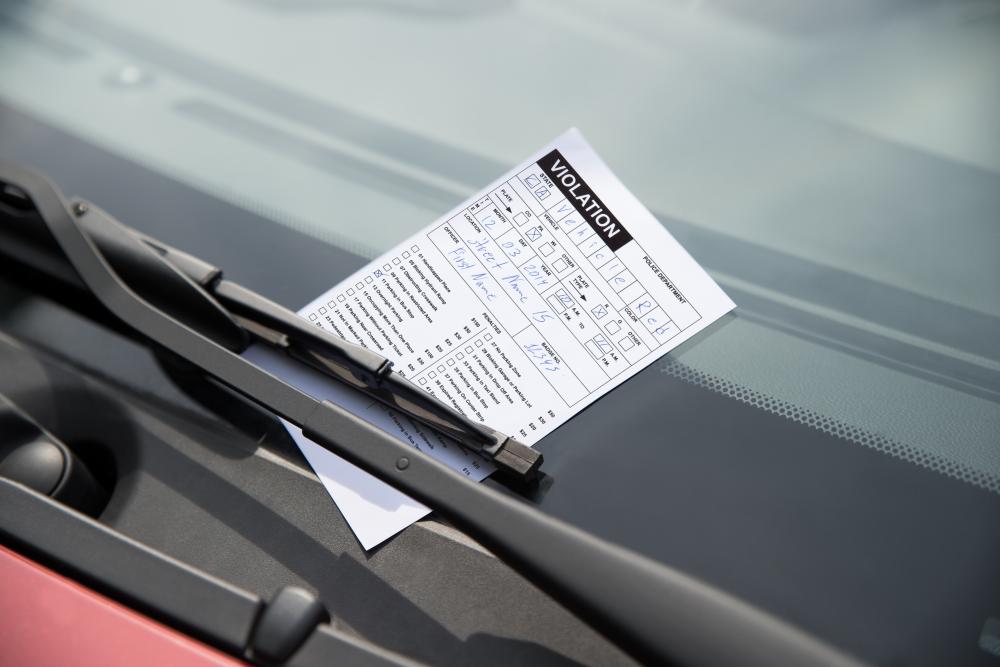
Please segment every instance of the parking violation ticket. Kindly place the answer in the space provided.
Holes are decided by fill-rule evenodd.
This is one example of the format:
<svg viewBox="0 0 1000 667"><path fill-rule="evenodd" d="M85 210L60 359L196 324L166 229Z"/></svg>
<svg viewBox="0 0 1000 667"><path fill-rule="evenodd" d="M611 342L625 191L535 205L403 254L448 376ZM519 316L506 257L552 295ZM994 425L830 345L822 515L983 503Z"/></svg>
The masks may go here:
<svg viewBox="0 0 1000 667"><path fill-rule="evenodd" d="M591 403L733 308L735 304L622 184L574 129L433 223L308 304L299 313L315 325L381 353L412 383L465 414L531 446ZM288 425L292 435L365 549L370 549L430 512L427 508L305 438L299 429ZM311 395L339 403L375 425L479 481L492 472L490 464L451 441L329 378L262 350L254 350L259 360Z"/></svg>

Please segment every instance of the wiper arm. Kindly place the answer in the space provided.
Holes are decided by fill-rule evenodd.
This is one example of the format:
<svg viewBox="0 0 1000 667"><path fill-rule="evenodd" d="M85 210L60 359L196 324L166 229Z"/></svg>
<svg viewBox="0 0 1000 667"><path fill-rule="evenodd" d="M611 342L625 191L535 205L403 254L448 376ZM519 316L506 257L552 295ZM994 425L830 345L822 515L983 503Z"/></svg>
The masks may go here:
<svg viewBox="0 0 1000 667"><path fill-rule="evenodd" d="M0 189L31 205L81 281L111 313L142 334L263 407L302 428L307 437L441 513L632 656L645 663L692 665L858 665L855 660L764 612L652 560L603 541L483 485L477 484L334 404L319 401L284 382L137 295L110 266L56 188L44 178L17 167L0 165ZM0 227L15 224L25 218L9 205L0 211Z"/></svg>
<svg viewBox="0 0 1000 667"><path fill-rule="evenodd" d="M72 206L77 222L119 276L148 302L232 351L243 351L249 342L248 335L233 318L204 288L221 277L221 271L190 255L165 246L127 227L103 211L78 200ZM0 180L0 252L21 263L36 269L64 283L89 291L88 287L69 263L25 192L10 181Z"/></svg>

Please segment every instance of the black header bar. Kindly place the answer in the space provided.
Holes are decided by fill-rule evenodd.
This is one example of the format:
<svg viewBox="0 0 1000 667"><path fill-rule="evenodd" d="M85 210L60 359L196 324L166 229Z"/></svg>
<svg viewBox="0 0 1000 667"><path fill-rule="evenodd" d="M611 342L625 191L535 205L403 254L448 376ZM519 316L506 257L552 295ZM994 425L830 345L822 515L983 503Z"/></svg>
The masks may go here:
<svg viewBox="0 0 1000 667"><path fill-rule="evenodd" d="M558 150L554 150L537 161L542 169L598 235L602 238L612 251L616 251L633 239L628 232L561 154Z"/></svg>

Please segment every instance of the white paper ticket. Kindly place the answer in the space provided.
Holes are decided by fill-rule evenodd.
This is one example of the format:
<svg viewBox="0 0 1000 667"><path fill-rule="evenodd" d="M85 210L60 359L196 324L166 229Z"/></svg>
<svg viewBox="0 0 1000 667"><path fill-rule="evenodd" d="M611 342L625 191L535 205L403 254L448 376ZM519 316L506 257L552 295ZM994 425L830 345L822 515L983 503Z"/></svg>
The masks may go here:
<svg viewBox="0 0 1000 667"><path fill-rule="evenodd" d="M328 331L381 353L414 384L463 413L531 446L594 401L733 308L734 304L643 205L621 184L575 129L569 131L499 180L307 305L299 314ZM292 427L292 433L366 549L372 547L424 515L429 510L313 444ZM282 373L310 392L349 406L367 419L478 480L492 472L487 463L430 431L321 377L283 363Z"/></svg>

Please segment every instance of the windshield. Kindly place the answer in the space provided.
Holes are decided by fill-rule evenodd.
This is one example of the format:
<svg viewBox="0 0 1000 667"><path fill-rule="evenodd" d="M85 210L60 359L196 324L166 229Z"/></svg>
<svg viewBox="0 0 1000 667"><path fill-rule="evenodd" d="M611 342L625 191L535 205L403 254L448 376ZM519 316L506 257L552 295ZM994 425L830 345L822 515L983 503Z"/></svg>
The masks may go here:
<svg viewBox="0 0 1000 667"><path fill-rule="evenodd" d="M125 0L90 3L12 3L0 15L0 94L6 102L198 188L370 259L411 234L570 126L578 126L625 182L741 306L728 323L673 354L663 368L765 406L763 396L883 437L872 445L1000 492L1000 325L1000 127L1000 91L995 74L1000 58L1000 10L992 3L770 3L760 6L728 2L627 3L395 2L358 3L254 0L154 3Z"/></svg>
<svg viewBox="0 0 1000 667"><path fill-rule="evenodd" d="M1000 494L1000 130L1000 8L988 2L595 2L254 0L149 2L104 0L90 3L12 2L0 7L0 101L152 169L364 258L373 257L421 228L570 126L577 126L624 181L739 305L737 312L661 361L659 370L790 419L994 492ZM297 269L287 257L274 265L275 275Z"/></svg>

